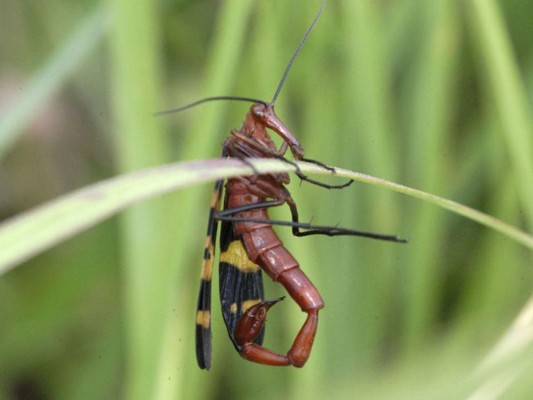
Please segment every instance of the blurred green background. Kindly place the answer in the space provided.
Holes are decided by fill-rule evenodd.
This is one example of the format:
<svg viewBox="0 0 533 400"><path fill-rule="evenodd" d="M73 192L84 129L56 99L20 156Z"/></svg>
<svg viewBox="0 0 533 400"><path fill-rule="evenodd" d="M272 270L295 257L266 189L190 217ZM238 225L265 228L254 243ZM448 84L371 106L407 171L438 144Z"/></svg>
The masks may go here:
<svg viewBox="0 0 533 400"><path fill-rule="evenodd" d="M16 268L0 279L0 399L203 399L342 398L380 399L533 398L531 334L518 352L488 367L483 362L532 295L532 252L491 230L417 200L358 183L342 191L329 191L294 180L291 189L303 220L409 237L409 245L350 238L293 238L287 230L276 228L327 301L311 358L303 369L262 367L243 361L232 348L215 301L213 369L208 373L197 368L194 356L194 315L211 185L203 185L139 205ZM270 100L294 49L318 9L319 1L198 0L6 1L0 14L0 219L5 219L73 190L123 172L174 161L216 158L230 129L240 127L249 104L217 102L171 116L155 118L152 113L213 95L240 95ZM380 177L464 203L531 232L533 225L533 193L531 99L533 87L533 2L482 0L330 0L294 67L276 106L278 114L305 146L307 156L330 164ZM270 313L265 345L283 353L288 349L305 315L288 299ZM283 289L267 282L267 298L283 295ZM286 209L274 211L275 219L289 219Z"/></svg>

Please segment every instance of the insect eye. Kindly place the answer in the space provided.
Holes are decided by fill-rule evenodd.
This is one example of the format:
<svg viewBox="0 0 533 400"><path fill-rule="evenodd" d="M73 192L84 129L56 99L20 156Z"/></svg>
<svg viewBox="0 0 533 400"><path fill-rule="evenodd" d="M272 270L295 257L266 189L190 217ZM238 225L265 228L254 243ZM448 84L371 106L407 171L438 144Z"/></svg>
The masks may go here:
<svg viewBox="0 0 533 400"><path fill-rule="evenodd" d="M264 104L258 103L256 104L254 104L251 108L251 110L253 114L257 119L264 120L266 117L266 112L267 108Z"/></svg>

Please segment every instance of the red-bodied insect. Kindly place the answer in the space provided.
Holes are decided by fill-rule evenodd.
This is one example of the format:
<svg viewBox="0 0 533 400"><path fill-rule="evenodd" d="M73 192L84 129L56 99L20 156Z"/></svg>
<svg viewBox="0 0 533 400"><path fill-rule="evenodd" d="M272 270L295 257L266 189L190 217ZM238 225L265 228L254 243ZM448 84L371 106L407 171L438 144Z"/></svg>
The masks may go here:
<svg viewBox="0 0 533 400"><path fill-rule="evenodd" d="M196 353L199 366L203 369L211 369L211 280L218 221L221 221L219 269L219 290L223 317L230 337L237 351L247 360L267 365L302 367L309 358L318 325L318 313L325 305L317 289L301 269L297 261L285 248L273 229L272 225L292 226L292 234L299 237L317 234L332 236L346 235L361 236L390 241L405 242L395 236L383 235L335 227L316 226L299 222L297 207L285 185L289 183L289 175L285 173L256 174L228 179L226 184L223 211L220 210L223 180L216 181L210 209L196 320ZM332 186L310 179L301 172L296 164L283 156L289 148L295 160L314 163L335 173L334 169L314 160L306 159L300 143L274 112L274 105L297 55L324 8L325 0L323 0L320 9L301 40L286 69L272 101L268 103L255 99L225 96L207 98L180 108L163 112L158 114L180 111L208 101L219 100L240 100L254 103L251 107L240 130L233 130L223 146L222 158L236 158L253 167L247 159L262 158L277 158L295 166L297 175L300 179L328 189L341 189L353 182ZM287 354L283 355L262 347L265 321L268 310L282 298L264 301L261 271L284 286L288 293L308 316ZM269 219L267 208L288 204L293 221L276 221ZM283 142L278 150L267 129L279 135Z"/></svg>

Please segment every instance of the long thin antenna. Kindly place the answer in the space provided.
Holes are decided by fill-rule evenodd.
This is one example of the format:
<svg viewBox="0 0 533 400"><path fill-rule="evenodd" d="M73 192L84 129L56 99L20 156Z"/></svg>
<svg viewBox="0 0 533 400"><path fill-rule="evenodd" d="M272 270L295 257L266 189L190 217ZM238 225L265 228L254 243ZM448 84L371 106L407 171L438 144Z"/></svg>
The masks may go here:
<svg viewBox="0 0 533 400"><path fill-rule="evenodd" d="M307 38L320 16L325 6L326 0L322 0L320 8L309 27L303 36L299 43L288 64L271 102L271 106L275 106L274 105L277 99L286 80L294 62Z"/></svg>
<svg viewBox="0 0 533 400"><path fill-rule="evenodd" d="M185 105L181 107L162 111L157 112L152 115L157 116L168 114L180 112L189 109L198 105L204 103L212 101L225 100L242 101L256 103L264 104L266 107L267 103L265 101L252 98L237 96L216 96L214 97L210 97L199 100Z"/></svg>
<svg viewBox="0 0 533 400"><path fill-rule="evenodd" d="M286 68L272 100L270 104L273 107L282 89L292 67L307 38L321 15L325 6L326 0L322 0L322 2L319 10L315 16L312 22L304 34L292 56ZM265 101L257 99L237 96L217 96L215 97L208 97L185 105L181 107L162 111L154 113L155 116L159 116L183 111L189 109L206 102L221 100L243 101L268 105Z"/></svg>

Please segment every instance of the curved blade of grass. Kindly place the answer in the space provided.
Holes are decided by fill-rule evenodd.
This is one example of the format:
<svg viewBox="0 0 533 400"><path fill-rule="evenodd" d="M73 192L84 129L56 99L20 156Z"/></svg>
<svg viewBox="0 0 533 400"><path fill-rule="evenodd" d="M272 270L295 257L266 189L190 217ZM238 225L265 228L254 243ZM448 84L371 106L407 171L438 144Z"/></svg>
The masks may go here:
<svg viewBox="0 0 533 400"><path fill-rule="evenodd" d="M17 265L113 215L137 202L181 188L217 179L253 173L252 169L237 160L225 160L218 159L171 164L152 168L120 176L100 182L66 195L4 222L0 227L0 276ZM345 177L390 189L434 204L492 228L533 250L533 236L491 216L444 198L368 175L337 168L336 176ZM259 173L290 171L295 168L279 160L253 160L254 169ZM331 174L322 168L304 163L298 163L302 171L323 174Z"/></svg>
<svg viewBox="0 0 533 400"><path fill-rule="evenodd" d="M110 24L110 14L108 9L100 4L92 14L88 16L77 31L73 33L57 51L51 56L46 65L39 69L39 73L34 76L21 96L19 100L5 111L0 119L0 160L16 141L18 136L31 121L37 112L60 87L63 83L78 66L91 52L100 41Z"/></svg>
<svg viewBox="0 0 533 400"><path fill-rule="evenodd" d="M402 185L364 174L345 170L337 169L337 175L350 178L360 182L364 182L379 186L385 187L394 191L408 195L428 202L463 216L495 230L505 235L528 248L533 249L533 236L519 229L496 218L456 202L425 192Z"/></svg>
<svg viewBox="0 0 533 400"><path fill-rule="evenodd" d="M166 193L181 187L189 186L224 177L251 172L238 161L211 160L205 161L180 163L161 166L123 175L100 182L70 193L34 209L14 217L0 225L0 275L16 265L94 225L139 201ZM287 166L274 162L282 170L288 170Z"/></svg>

